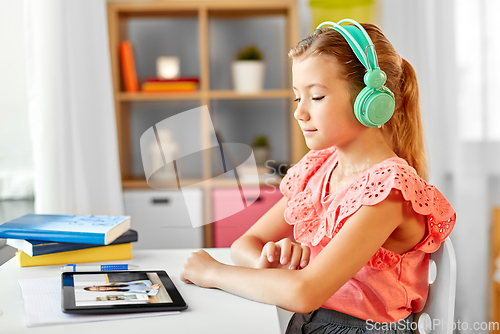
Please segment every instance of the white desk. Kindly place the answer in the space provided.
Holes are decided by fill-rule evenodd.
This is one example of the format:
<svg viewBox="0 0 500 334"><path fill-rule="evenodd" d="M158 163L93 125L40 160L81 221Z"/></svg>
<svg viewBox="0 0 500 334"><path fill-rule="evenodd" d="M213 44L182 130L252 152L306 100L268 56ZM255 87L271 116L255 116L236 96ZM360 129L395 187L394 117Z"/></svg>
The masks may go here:
<svg viewBox="0 0 500 334"><path fill-rule="evenodd" d="M62 333L67 334L92 333L98 328L100 333L142 333L146 329L153 329L159 333L220 334L245 334L276 334L283 333L291 313L274 306L255 302L215 289L205 289L192 285L186 284L180 281L180 275L184 263L193 250L138 250L133 252L133 259L119 262L139 265L141 270L155 269L166 270L188 305L188 309L176 315L74 324L27 328L24 323L24 315L22 295L18 279L27 278L57 277L61 275L60 266L47 266L20 268L15 257L0 267L0 311L0 333L49 333L53 334ZM231 263L229 249L205 249L216 259L225 263Z"/></svg>

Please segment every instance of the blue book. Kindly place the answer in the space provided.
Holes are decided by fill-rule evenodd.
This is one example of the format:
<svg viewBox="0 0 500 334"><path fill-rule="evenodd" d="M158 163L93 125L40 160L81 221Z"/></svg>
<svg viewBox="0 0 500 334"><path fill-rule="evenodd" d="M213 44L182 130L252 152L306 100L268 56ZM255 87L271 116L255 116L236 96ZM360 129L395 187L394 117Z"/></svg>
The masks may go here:
<svg viewBox="0 0 500 334"><path fill-rule="evenodd" d="M125 232L130 229L130 216L98 216L76 215L52 215L28 214L0 225L0 238L10 239L39 240L46 241L108 245Z"/></svg>
<svg viewBox="0 0 500 334"><path fill-rule="evenodd" d="M32 240L14 239L7 239L6 244L17 249L22 251L31 257L36 256L70 251L97 247L101 247L103 245L75 243L56 242ZM109 245L136 242L138 239L138 233L134 230L128 230Z"/></svg>

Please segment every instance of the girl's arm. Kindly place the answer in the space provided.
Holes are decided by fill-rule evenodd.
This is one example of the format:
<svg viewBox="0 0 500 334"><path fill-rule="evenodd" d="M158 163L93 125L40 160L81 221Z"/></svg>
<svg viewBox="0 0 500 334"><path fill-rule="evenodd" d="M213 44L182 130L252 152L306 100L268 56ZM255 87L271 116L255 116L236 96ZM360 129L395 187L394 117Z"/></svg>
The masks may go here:
<svg viewBox="0 0 500 334"><path fill-rule="evenodd" d="M403 207L404 199L399 191L393 190L386 200L374 206L363 206L353 215L349 219L340 231L307 268L300 270L255 269L220 264L203 251L193 254L186 263L181 277L184 282L196 284L205 287L218 288L243 297L265 303L277 305L285 309L296 312L305 313L312 311L318 308L362 268L385 242L391 234L404 220Z"/></svg>
<svg viewBox="0 0 500 334"><path fill-rule="evenodd" d="M307 247L294 243L289 239L292 235L293 231L293 227L285 222L284 217L286 198L284 197L267 212L245 233L232 244L231 249L232 260L236 265L253 268L261 268L286 266L286 268L296 269L300 266L305 267L308 263L310 251Z"/></svg>

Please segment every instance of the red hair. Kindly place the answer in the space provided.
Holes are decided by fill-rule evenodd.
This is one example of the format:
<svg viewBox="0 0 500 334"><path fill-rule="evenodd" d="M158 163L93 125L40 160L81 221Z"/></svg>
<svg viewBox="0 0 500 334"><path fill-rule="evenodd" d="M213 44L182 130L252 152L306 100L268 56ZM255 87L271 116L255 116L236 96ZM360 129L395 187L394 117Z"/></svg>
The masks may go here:
<svg viewBox="0 0 500 334"><path fill-rule="evenodd" d="M396 105L394 114L390 120L381 127L387 141L397 155L407 161L417 172L419 176L426 180L428 176L427 158L426 158L420 108L419 89L415 70L409 62L399 56L390 42L376 25L364 23L362 25L374 43L380 68L387 74L386 86L394 93ZM345 39L339 32L330 28L323 28L298 43L296 47L290 50L288 55L290 59L321 55L334 58L340 66L341 76L347 80L350 86L353 105L357 95L365 86L363 80L366 69L357 58Z"/></svg>

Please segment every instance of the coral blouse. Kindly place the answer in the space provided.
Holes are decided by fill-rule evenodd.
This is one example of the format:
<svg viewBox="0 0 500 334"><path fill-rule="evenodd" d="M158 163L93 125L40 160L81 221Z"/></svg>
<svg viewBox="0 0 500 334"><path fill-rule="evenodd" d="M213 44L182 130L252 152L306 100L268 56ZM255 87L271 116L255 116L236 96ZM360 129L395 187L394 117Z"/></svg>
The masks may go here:
<svg viewBox="0 0 500 334"><path fill-rule="evenodd" d="M285 218L288 224L294 225L294 236L297 241L310 247L312 260L321 252L353 214L363 205L374 205L384 200L393 188L401 191L405 200L410 201L415 212L426 216L428 232L424 239L410 251L400 255L382 247L377 251L366 265L321 306L324 308L331 309L365 320L371 319L376 322L395 322L423 309L428 295L428 268L430 253L436 251L454 227L456 214L451 205L435 187L426 183L406 161L400 158L390 158L370 168L356 178L353 182L326 196L328 179L338 160L336 148L311 151L290 169L280 185L280 190L287 199Z"/></svg>

